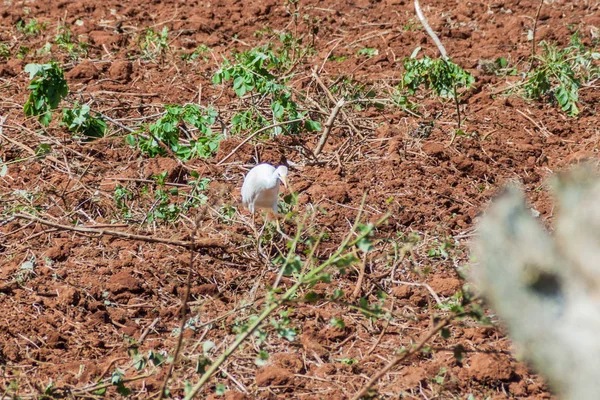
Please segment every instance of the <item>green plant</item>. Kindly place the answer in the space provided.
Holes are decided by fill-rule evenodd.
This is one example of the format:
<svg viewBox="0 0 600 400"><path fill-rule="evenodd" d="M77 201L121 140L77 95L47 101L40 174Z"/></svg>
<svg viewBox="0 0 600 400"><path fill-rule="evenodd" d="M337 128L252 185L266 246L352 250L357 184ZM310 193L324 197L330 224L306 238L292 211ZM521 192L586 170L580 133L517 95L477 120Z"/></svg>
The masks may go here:
<svg viewBox="0 0 600 400"><path fill-rule="evenodd" d="M122 213L125 218L131 218L131 212L128 205L128 201L133 200L133 194L130 190L123 186L117 185L114 192L113 198L116 204L116 206Z"/></svg>
<svg viewBox="0 0 600 400"><path fill-rule="evenodd" d="M167 151L156 141L158 140L170 148L177 157L183 160L200 157L211 158L217 150L223 135L213 133L211 127L215 122L218 114L212 107L203 111L196 104L187 104L183 106L177 105L167 105L165 115L149 126L150 137L139 136L139 148L151 157L159 155L167 155ZM136 144L136 138L130 134L126 140L131 144ZM198 132L197 136L192 134L196 133L190 129L195 128Z"/></svg>
<svg viewBox="0 0 600 400"><path fill-rule="evenodd" d="M11 54L9 46L5 43L1 43L3 44L0 44L0 59L7 59L9 58Z"/></svg>
<svg viewBox="0 0 600 400"><path fill-rule="evenodd" d="M24 283L37 275L35 271L36 264L36 258L31 256L31 259L22 263L19 270L15 274L14 279L20 284Z"/></svg>
<svg viewBox="0 0 600 400"><path fill-rule="evenodd" d="M188 182L192 188L186 199L182 205L182 210L187 211L191 208L196 208L203 205L207 202L208 198L205 194L201 193L207 190L211 179L203 177L202 179L196 171L191 171L190 174L193 179Z"/></svg>
<svg viewBox="0 0 600 400"><path fill-rule="evenodd" d="M338 95L339 97L343 97L346 101L353 102L353 106L356 111L360 111L367 107L372 106L378 109L384 109L384 104L375 100L371 102L371 99L375 99L377 95L374 89L370 86L357 82L351 78L345 77L331 87L331 92Z"/></svg>
<svg viewBox="0 0 600 400"><path fill-rule="evenodd" d="M111 376L111 384L115 386L118 393L122 395L123 396L129 396L131 393L131 389L128 388L124 385L126 381L124 378L125 374L121 369L118 368L117 367Z"/></svg>
<svg viewBox="0 0 600 400"><path fill-rule="evenodd" d="M31 91L27 101L24 106L24 111L26 116L37 116L42 125L48 126L52 118L51 110L56 109L61 100L68 94L68 88L63 71L58 64L53 61L48 64L29 64L25 66L24 71L30 73L30 82L28 89Z"/></svg>
<svg viewBox="0 0 600 400"><path fill-rule="evenodd" d="M76 60L81 57L86 57L88 53L87 47L88 47L87 43L82 42L72 37L72 32L68 26L59 26L57 32L54 42L57 44L58 48L62 50L67 52L72 60Z"/></svg>
<svg viewBox="0 0 600 400"><path fill-rule="evenodd" d="M181 212L186 212L192 208L197 208L206 203L208 199L202 192L206 190L210 181L208 178L200 178L197 172L192 172L191 176L196 179L189 182L192 187L191 192L185 196L184 202L178 201L182 194L177 187L167 188L166 183L168 172L166 171L158 175L152 176L156 183L156 188L154 192L154 202L145 219L150 223L156 220L162 220L168 222L173 222L177 220Z"/></svg>
<svg viewBox="0 0 600 400"><path fill-rule="evenodd" d="M19 48L17 52L17 58L22 60L23 59L28 55L31 50L29 47L25 46L19 46Z"/></svg>
<svg viewBox="0 0 600 400"><path fill-rule="evenodd" d="M378 49L374 48L365 48L358 50L356 54L359 56L364 56L368 58L371 58L379 54Z"/></svg>
<svg viewBox="0 0 600 400"><path fill-rule="evenodd" d="M26 23L22 19L18 21L16 26L18 31L28 36L35 36L39 35L42 31L46 29L47 23L39 23L36 18L32 18Z"/></svg>
<svg viewBox="0 0 600 400"><path fill-rule="evenodd" d="M206 63L209 59L208 54L211 50L205 45L199 45L191 54L181 53L181 58L188 61L193 61L201 57Z"/></svg>
<svg viewBox="0 0 600 400"><path fill-rule="evenodd" d="M515 67L508 68L509 61L504 57L499 57L495 59L485 60L480 60L479 65L481 69L485 74L492 75L516 75L517 71Z"/></svg>
<svg viewBox="0 0 600 400"><path fill-rule="evenodd" d="M66 126L69 131L73 133L82 134L90 138L98 138L103 137L107 127L106 123L101 118L92 116L90 113L90 107L87 105L81 105L75 103L73 108L63 108L63 116L61 125Z"/></svg>
<svg viewBox="0 0 600 400"><path fill-rule="evenodd" d="M579 92L582 82L588 82L600 77L600 68L597 62L600 58L600 53L587 48L583 45L577 33L572 35L569 47L561 49L554 45L543 41L539 44L542 48L542 54L534 59L534 68L528 72L526 81L523 87L526 97L534 99L551 99L557 102L563 111L570 116L575 116L580 112L577 104L579 97Z"/></svg>
<svg viewBox="0 0 600 400"><path fill-rule="evenodd" d="M158 175L154 175L153 178L156 182L157 187L154 193L154 202L150 210L147 215L146 220L150 223L156 220L161 220L169 222L174 222L179 216L181 209L179 205L176 201L172 202L170 196L179 197L179 190L176 188L167 189L165 183L169 171L165 171Z"/></svg>
<svg viewBox="0 0 600 400"><path fill-rule="evenodd" d="M295 121L285 125L273 127L272 134L277 135L283 133L293 134L299 132L301 128L311 131L317 131L321 128L318 122L308 119L306 111L300 111L297 103L292 98L292 93L285 83L289 77L278 78L275 74L282 72L289 64L290 58L286 46L274 51L271 46L259 47L234 55L235 62L233 63L226 59L223 65L213 76L213 83L218 84L232 80L233 88L238 97L244 97L247 93L254 99L253 93L259 94L261 102L268 102L271 113L271 117L263 116L263 107L253 101L249 108L235 115L232 120L233 125L232 132L239 132L250 128L254 129L271 121L278 123L286 121Z"/></svg>
<svg viewBox="0 0 600 400"><path fill-rule="evenodd" d="M45 45L35 51L35 56L38 57L44 56L50 54L50 53L52 49L52 44L47 42L46 41Z"/></svg>
<svg viewBox="0 0 600 400"><path fill-rule="evenodd" d="M149 27L144 30L140 36L138 42L143 59L156 62L158 58L162 58L169 49L168 36L168 29L165 25L159 34Z"/></svg>
<svg viewBox="0 0 600 400"><path fill-rule="evenodd" d="M338 62L342 62L348 59L350 57L346 55L342 56L333 54L329 56L328 60L331 61Z"/></svg>
<svg viewBox="0 0 600 400"><path fill-rule="evenodd" d="M219 210L220 222L229 224L233 223L235 215L238 209L234 206L230 205L226 204L228 205L222 205Z"/></svg>
<svg viewBox="0 0 600 400"><path fill-rule="evenodd" d="M463 88L468 89L474 84L474 78L472 75L450 60L445 58L432 59L426 56L420 59L415 58L421 49L418 47L409 58L405 59L404 64L405 72L402 79L402 88L406 88L410 94L415 94L421 85L431 89L439 96L453 99L456 107L458 124L459 131L462 123L459 104L459 99L462 93L459 89Z"/></svg>

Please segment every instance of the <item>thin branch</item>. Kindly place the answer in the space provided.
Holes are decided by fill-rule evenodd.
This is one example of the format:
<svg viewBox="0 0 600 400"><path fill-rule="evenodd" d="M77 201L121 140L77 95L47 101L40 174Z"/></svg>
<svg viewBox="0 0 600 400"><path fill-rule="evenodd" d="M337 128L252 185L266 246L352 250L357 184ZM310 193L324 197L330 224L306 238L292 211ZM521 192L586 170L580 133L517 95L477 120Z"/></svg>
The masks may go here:
<svg viewBox="0 0 600 400"><path fill-rule="evenodd" d="M427 20L423 14L418 0L414 0L414 3L417 16L424 27L429 36L430 36L437 47L443 59L448 59L447 53L445 48L441 42L439 38L430 26Z"/></svg>
<svg viewBox="0 0 600 400"><path fill-rule="evenodd" d="M314 152L315 157L318 157L322 150L329 136L329 134L333 126L335 120L340 111L345 104L344 98L340 99L332 110L330 115L328 119L325 124L323 132L316 148Z"/></svg>
<svg viewBox="0 0 600 400"><path fill-rule="evenodd" d="M74 226L63 225L27 214L16 213L13 217L36 222L59 229L69 231L73 231L82 234L94 234L121 237L126 239L143 241L153 243L160 243L174 245L189 248L192 246L191 242L167 239L150 236L137 235L124 232ZM197 248L209 248L214 247L223 248L227 246L216 239L205 238L203 239L197 239L195 246Z"/></svg>
<svg viewBox="0 0 600 400"><path fill-rule="evenodd" d="M173 357L173 360L169 367L167 374L163 382L159 395L158 400L162 400L163 399L168 382L178 361L178 357L181 351L183 341L183 337L187 316L187 305L190 295L191 281L195 251L195 243L194 239L197 233L198 227L198 221L195 221L194 228L191 237L190 257L185 289L182 303L180 327L179 333Z"/></svg>
<svg viewBox="0 0 600 400"><path fill-rule="evenodd" d="M324 83L321 79L317 72L315 67L312 72L312 76L325 93L329 99L332 103L337 105L338 102L329 89ZM348 124L353 131L357 135L361 138L364 138L364 136L356 127L352 122L346 112L342 108L340 111Z"/></svg>
<svg viewBox="0 0 600 400"><path fill-rule="evenodd" d="M367 253L364 253L363 259L360 266L359 274L354 291L351 297L353 299L355 299L359 297L361 292L362 284L362 283L364 279L366 266L367 258Z"/></svg>
<svg viewBox="0 0 600 400"><path fill-rule="evenodd" d="M536 14L534 22L534 25L532 33L532 48L531 61L529 71L530 71L534 68L535 64L536 46L536 33L539 17L543 4L544 0L540 0L540 1Z"/></svg>
<svg viewBox="0 0 600 400"><path fill-rule="evenodd" d="M372 385L385 375L396 365L422 349L430 339L447 325L449 324L452 319L456 317L456 314L451 314L440 321L422 338L416 346L396 357L374 375L352 398L352 400L358 400L367 394L368 391Z"/></svg>

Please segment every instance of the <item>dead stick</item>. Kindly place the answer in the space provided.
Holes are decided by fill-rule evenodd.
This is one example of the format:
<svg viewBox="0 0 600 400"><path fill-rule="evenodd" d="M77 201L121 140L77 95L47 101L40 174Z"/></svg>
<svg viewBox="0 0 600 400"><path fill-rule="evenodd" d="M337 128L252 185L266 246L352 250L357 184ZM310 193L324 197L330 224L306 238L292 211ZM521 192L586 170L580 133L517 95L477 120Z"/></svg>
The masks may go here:
<svg viewBox="0 0 600 400"><path fill-rule="evenodd" d="M437 35L430 26L427 20L423 14L418 0L414 0L414 4L417 16L420 21L428 34L432 39L434 43L437 47L443 59L448 59L447 53L442 43Z"/></svg>
<svg viewBox="0 0 600 400"><path fill-rule="evenodd" d="M14 217L37 222L49 226L63 230L72 231L80 233L91 233L101 235L106 235L120 237L132 240L136 240L154 243L160 243L174 245L189 248L191 247L191 242L175 240L132 234L124 232L98 229L92 228L72 226L63 225L46 220L27 214L21 214L19 213L14 215ZM200 241L196 241L195 248L224 247L226 246L214 239L200 239Z"/></svg>
<svg viewBox="0 0 600 400"><path fill-rule="evenodd" d="M337 104L338 102L333 95L329 89L324 83L321 79L317 72L315 67L312 72L312 76L325 93L330 100L333 104ZM352 122L346 112L342 108L340 111L343 116L350 127L354 132L357 135L361 138L365 138L364 137Z"/></svg>
<svg viewBox="0 0 600 400"><path fill-rule="evenodd" d="M438 332L451 322L451 320L457 316L453 314L443 319L434 326L421 340L416 346L396 357L383 368L374 375L352 398L352 400L357 400L366 395L371 386L387 373L391 369L396 365L415 353L425 346L426 343Z"/></svg>
<svg viewBox="0 0 600 400"><path fill-rule="evenodd" d="M355 299L359 297L361 292L362 283L364 279L365 274L367 253L365 253L362 262L360 266L359 275L359 276L356 283L355 289L353 293L352 298Z"/></svg>
<svg viewBox="0 0 600 400"><path fill-rule="evenodd" d="M162 385L159 395L158 400L162 400L165 394L166 387L171 376L174 368L177 363L179 354L180 354L183 342L183 335L185 328L187 316L187 304L190 296L191 280L195 250L195 243L194 238L197 233L198 227L198 222L196 220L191 238L190 257L185 289L182 303L180 327L179 333L173 357L173 361L170 365Z"/></svg>
<svg viewBox="0 0 600 400"><path fill-rule="evenodd" d="M535 64L536 46L536 33L539 17L544 0L540 0L540 1L536 14L534 22L534 25L532 33L532 48L531 61L529 71L530 71L534 68Z"/></svg>
<svg viewBox="0 0 600 400"><path fill-rule="evenodd" d="M264 127L258 130L249 136L245 139L237 146L230 153L217 163L217 166L219 166L236 153L240 148L254 137L260 133L272 128L293 123L303 121L303 117L295 120L286 121L270 125L271 126Z"/></svg>
<svg viewBox="0 0 600 400"><path fill-rule="evenodd" d="M390 323L391 319L392 318L388 318L385 325L382 329L381 332L376 341L367 352L365 355L365 357L369 356L377 347L381 341ZM393 313L395 300L395 296L393 299L392 297L392 303L390 308L390 312Z"/></svg>
<svg viewBox="0 0 600 400"><path fill-rule="evenodd" d="M345 104L344 98L340 99L332 110L330 115L328 119L325 124L325 128L318 144L314 152L315 157L318 157L322 150L328 138L330 132L333 126L335 120L340 111Z"/></svg>

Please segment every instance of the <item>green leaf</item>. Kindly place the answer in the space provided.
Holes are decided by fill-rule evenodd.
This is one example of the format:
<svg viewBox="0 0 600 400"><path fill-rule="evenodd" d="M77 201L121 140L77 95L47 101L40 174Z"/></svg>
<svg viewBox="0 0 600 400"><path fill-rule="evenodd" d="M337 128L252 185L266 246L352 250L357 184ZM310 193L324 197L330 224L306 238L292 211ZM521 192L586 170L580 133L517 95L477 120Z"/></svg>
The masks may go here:
<svg viewBox="0 0 600 400"><path fill-rule="evenodd" d="M358 241L357 246L359 249L365 253L366 253L374 249L374 247L371 241L367 238L363 238Z"/></svg>
<svg viewBox="0 0 600 400"><path fill-rule="evenodd" d="M216 347L216 344L210 340L203 343L203 352L205 355L209 353L210 351L211 350Z"/></svg>
<svg viewBox="0 0 600 400"><path fill-rule="evenodd" d="M226 393L226 389L225 385L221 384L217 384L215 388L215 393L217 396L221 396L225 394Z"/></svg>
<svg viewBox="0 0 600 400"><path fill-rule="evenodd" d="M317 132L321 131L322 127L320 123L319 122L308 119L309 120L305 120L305 129L309 132Z"/></svg>
<svg viewBox="0 0 600 400"><path fill-rule="evenodd" d="M121 395L126 397L130 395L132 391L121 383L116 386L116 388L117 392Z"/></svg>
<svg viewBox="0 0 600 400"><path fill-rule="evenodd" d="M45 69L45 65L39 64L27 64L24 68L24 72L26 72L30 74L29 80L30 79L31 80Z"/></svg>
<svg viewBox="0 0 600 400"><path fill-rule="evenodd" d="M442 328L440 333L441 335L444 339L448 339L451 335L450 330L447 328Z"/></svg>

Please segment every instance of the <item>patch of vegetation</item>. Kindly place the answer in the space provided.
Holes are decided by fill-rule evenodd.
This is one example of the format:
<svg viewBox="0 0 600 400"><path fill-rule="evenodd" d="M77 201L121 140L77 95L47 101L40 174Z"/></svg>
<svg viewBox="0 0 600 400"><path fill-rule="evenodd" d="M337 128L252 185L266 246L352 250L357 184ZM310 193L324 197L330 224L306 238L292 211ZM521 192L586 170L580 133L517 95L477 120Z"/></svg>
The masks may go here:
<svg viewBox="0 0 600 400"><path fill-rule="evenodd" d="M149 126L150 137L140 135L136 137L130 134L127 138L127 142L132 145L138 144L140 149L152 158L158 155L166 156L167 152L157 140L170 148L177 157L185 161L194 158L211 158L216 152L223 135L213 133L211 127L216 121L217 113L212 107L204 111L194 104L187 104L183 106L177 105L165 105L166 114ZM195 128L196 132L190 128Z"/></svg>
<svg viewBox="0 0 600 400"><path fill-rule="evenodd" d="M63 111L63 115L61 125L66 126L69 131L76 134L82 134L89 138L99 138L104 136L107 126L102 118L92 116L90 108L88 105L80 105L77 102L72 109L64 108Z"/></svg>
<svg viewBox="0 0 600 400"><path fill-rule="evenodd" d="M479 66L484 74L501 76L505 75L509 75L513 76L517 74L517 70L516 67L509 67L509 61L504 57L497 57L499 58L488 60L479 60Z"/></svg>
<svg viewBox="0 0 600 400"><path fill-rule="evenodd" d="M365 56L366 58L370 58L374 57L379 54L379 53L378 49L374 48L365 48L358 50L356 54L359 56Z"/></svg>
<svg viewBox="0 0 600 400"><path fill-rule="evenodd" d="M349 57L345 55L343 56L333 54L329 56L328 60L331 61L338 62L342 62L348 59Z"/></svg>
<svg viewBox="0 0 600 400"><path fill-rule="evenodd" d="M19 46L19 48L17 52L17 59L21 59L21 60L27 57L31 50L29 47L25 46Z"/></svg>
<svg viewBox="0 0 600 400"><path fill-rule="evenodd" d="M52 44L47 42L46 41L45 45L38 49L36 49L35 53L36 57L39 57L44 56L50 54L50 53L52 49Z"/></svg>
<svg viewBox="0 0 600 400"><path fill-rule="evenodd" d="M175 222L179 217L182 212L186 212L193 208L197 208L206 203L208 198L202 192L206 190L210 181L208 178L200 178L196 172L190 173L195 180L190 182L193 190L188 194L182 194L177 187L167 188L166 180L169 173L166 171L158 175L153 176L157 186L154 192L154 203L146 217L146 222L151 223L157 220L161 220L167 222ZM186 200L179 201L184 195Z"/></svg>
<svg viewBox="0 0 600 400"><path fill-rule="evenodd" d="M542 54L534 59L534 67L527 75L527 80L523 86L526 97L538 100L547 100L556 102L567 115L575 116L580 112L577 105L579 98L579 90L582 84L600 78L600 67L597 62L600 58L600 53L585 47L577 33L571 36L570 45L562 49L553 44L542 41L540 45L542 49Z"/></svg>
<svg viewBox="0 0 600 400"><path fill-rule="evenodd" d="M322 126L316 121L309 119L307 111L300 111L298 104L292 97L292 91L284 85L290 76L279 77L275 74L282 74L292 63L289 51L285 46L274 51L271 45L259 47L240 53L234 54L234 63L226 59L224 63L213 77L213 84L219 84L229 81L233 81L233 89L239 98L249 95L253 101L249 108L235 115L232 120L233 127L232 132L239 132L243 130L255 130L263 127L270 122L275 124L287 121L296 121L280 126L275 127L270 131L274 136L282 133L295 134L304 129L310 132L320 130ZM271 115L267 116L263 114L265 105L270 108ZM261 96L258 103L254 101L254 94Z"/></svg>
<svg viewBox="0 0 600 400"><path fill-rule="evenodd" d="M11 55L10 48L6 43L2 43L1 45L0 43L0 59L3 59L8 60L8 59Z"/></svg>
<svg viewBox="0 0 600 400"><path fill-rule="evenodd" d="M24 111L27 116L37 116L41 124L47 127L52 120L52 115L51 111L57 108L60 102L68 93L68 88L63 71L58 64L53 61L48 64L29 64L25 66L24 71L29 73L31 82L27 88L31 91L27 101L24 106Z"/></svg>
<svg viewBox="0 0 600 400"><path fill-rule="evenodd" d="M117 208L121 213L125 219L131 218L131 211L129 205L129 201L133 200L133 195L132 191L127 188L120 185L117 185L114 192L113 197Z"/></svg>
<svg viewBox="0 0 600 400"><path fill-rule="evenodd" d="M156 62L164 57L169 48L168 38L169 32L166 26L158 33L149 27L144 30L138 39L138 43L141 53L143 59L150 61Z"/></svg>
<svg viewBox="0 0 600 400"><path fill-rule="evenodd" d="M68 26L58 26L58 32L54 40L59 49L65 51L69 56L70 60L76 60L82 57L86 57L88 53L88 47L87 43L81 42L75 38L73 38L72 32Z"/></svg>
<svg viewBox="0 0 600 400"><path fill-rule="evenodd" d="M19 32L23 33L28 36L36 36L46 29L48 23L42 23L38 22L36 18L32 18L26 23L22 19L18 21L16 27Z"/></svg>
<svg viewBox="0 0 600 400"><path fill-rule="evenodd" d="M181 57L183 60L190 61L194 61L199 58L202 58L205 63L209 60L208 54L210 53L210 49L205 45L199 45L191 54L183 53L182 52Z"/></svg>
<svg viewBox="0 0 600 400"><path fill-rule="evenodd" d="M308 249L304 254L305 261L297 253L300 243L301 227L296 235L287 245L288 253L279 257L280 276L286 275L293 276L296 283L286 290L277 287L279 281L267 292L262 310L242 321L237 321L232 330L237 334L236 340L217 358L208 366L199 381L187 391L187 398L193 398L228 357L245 341L253 337L257 346L256 364L261 365L268 357L267 351L259 347L267 341L269 335L275 333L278 337L295 342L298 333L291 316L294 312L293 305L300 301L312 303L322 301L331 301L343 303L341 299L346 295L338 288L331 296L318 294L310 289L320 282L331 283L334 270L343 274L352 266L361 261L358 255L373 250L373 245L375 224L361 224L359 213L350 233L345 237L337 249L324 262L313 256L322 237L313 237L307 244ZM344 303L351 308L358 310L371 317L383 316L378 303L371 306L364 297L357 305ZM387 214L376 223L381 223L387 218ZM302 288L307 290L304 295L300 294Z"/></svg>
<svg viewBox="0 0 600 400"><path fill-rule="evenodd" d="M473 86L474 81L474 77L462 68L448 59L443 58L433 59L426 56L417 60L416 57L421 48L418 47L409 58L405 59L404 64L405 72L401 83L402 87L407 89L410 94L415 94L418 89L423 85L426 89L432 89L439 96L453 99L456 105L458 124L458 131L461 127L461 117L459 103L459 99L462 93L460 89L467 89Z"/></svg>
<svg viewBox="0 0 600 400"><path fill-rule="evenodd" d="M361 100L354 103L354 109L359 112L368 106L373 106L379 109L384 109L384 103L369 100L377 98L377 94L372 86L368 86L355 81L351 78L345 77L330 88L331 92L343 98L347 101L354 101Z"/></svg>

